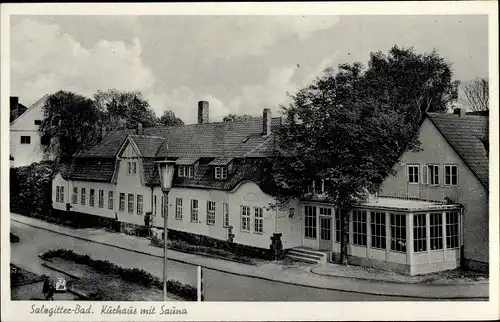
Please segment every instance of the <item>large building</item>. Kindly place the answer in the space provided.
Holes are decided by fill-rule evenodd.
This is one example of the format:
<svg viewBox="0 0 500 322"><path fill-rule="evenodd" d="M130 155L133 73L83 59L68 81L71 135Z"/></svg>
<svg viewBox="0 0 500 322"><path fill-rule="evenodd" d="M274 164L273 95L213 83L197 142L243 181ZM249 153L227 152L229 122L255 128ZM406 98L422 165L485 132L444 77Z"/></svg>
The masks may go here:
<svg viewBox="0 0 500 322"><path fill-rule="evenodd" d="M42 144L48 144L47 140L41 139L38 129L43 120L43 109L47 96L44 96L30 107L26 109L19 101L18 97L10 97L11 112L10 135L10 163L11 167L16 167L25 166L35 162L39 162L50 158L49 154L43 153Z"/></svg>
<svg viewBox="0 0 500 322"><path fill-rule="evenodd" d="M263 117L233 122L208 123L208 102L200 102L198 106L198 124L179 127L151 128L110 132L99 144L74 156L72 164L63 164L53 179L53 206L56 211L66 211L69 204L72 216L94 215L117 220L128 224L143 225L145 212L151 212L154 226L162 228L163 216L167 212L169 229L185 233L204 236L269 251L272 236L280 233L283 247L293 257L314 255L316 250L330 258L339 255L341 233L340 220L341 211L326 202L320 184L316 186L314 194L292 202L288 209L282 210L269 207L274 202L271 170L266 160L274 154L275 142L274 128L280 124L280 118L271 118L270 111L264 110ZM466 215L460 199L446 201L441 198L430 199L406 194L394 197L373 197L350 210L349 238L348 254L352 263L394 270L410 274L418 274L454 268L460 265L464 241L474 243L473 238L464 238L461 227ZM168 201L164 200L155 161L168 160L176 161L176 173ZM455 170L443 169L442 182L456 182ZM384 191L389 193L388 182L393 181L395 191L399 191L398 176L384 183ZM437 144L438 140L422 142L424 150L433 148L427 144ZM429 121L425 120L420 132L425 130Z"/></svg>

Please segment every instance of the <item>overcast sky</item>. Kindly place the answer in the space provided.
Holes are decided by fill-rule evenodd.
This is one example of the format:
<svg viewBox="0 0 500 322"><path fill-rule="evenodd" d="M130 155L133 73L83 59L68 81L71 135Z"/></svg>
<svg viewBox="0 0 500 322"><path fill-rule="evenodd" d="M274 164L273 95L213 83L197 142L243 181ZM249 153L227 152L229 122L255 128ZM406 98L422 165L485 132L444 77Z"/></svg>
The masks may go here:
<svg viewBox="0 0 500 322"><path fill-rule="evenodd" d="M263 108L271 108L274 114L278 114L278 106L287 102L286 92L293 93L311 82L325 67L357 61L366 64L370 52L377 51L387 52L392 45L411 46L422 53L435 49L452 63L456 80L466 81L478 77L488 77L488 39L487 16L64 16L11 16L11 95L20 96L20 102L28 106L45 94L64 89L91 97L96 89L113 89L141 91L159 117L166 108L172 110L187 123L195 123L198 100L210 101L210 121L219 121L228 113L260 115Z"/></svg>

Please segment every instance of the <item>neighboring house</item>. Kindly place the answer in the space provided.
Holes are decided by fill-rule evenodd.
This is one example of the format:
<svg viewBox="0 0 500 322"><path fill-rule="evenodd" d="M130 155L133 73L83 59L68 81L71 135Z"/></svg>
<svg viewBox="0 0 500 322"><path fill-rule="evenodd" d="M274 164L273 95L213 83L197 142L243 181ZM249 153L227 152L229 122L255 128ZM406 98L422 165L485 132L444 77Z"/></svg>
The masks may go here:
<svg viewBox="0 0 500 322"><path fill-rule="evenodd" d="M464 264L468 267L476 269L487 270L488 266L489 234L489 196L488 127L488 117L469 113L465 114L462 110L456 109L453 114L443 114L429 113L420 128L419 135L422 151L414 153L404 153L396 167L397 175L389 178L383 183L381 195L420 199L456 202L463 205L463 250ZM432 219L427 218L427 222L433 225Z"/></svg>
<svg viewBox="0 0 500 322"><path fill-rule="evenodd" d="M233 122L208 123L208 102L200 102L198 106L198 124L179 127L151 128L110 132L99 144L74 156L72 164L62 164L53 181L53 206L56 211L66 211L69 205L73 216L92 215L112 219L128 224L143 225L145 212L152 212L153 226L163 227L163 214L168 213L168 229L228 241L233 237L234 243L269 251L272 237L280 236L283 247L291 256L311 258L311 252L330 258L339 256L342 231L340 223L341 211L324 201L323 182L314 183L314 194L306 194L303 199L291 202L288 209L276 209L269 207L274 201L271 169L265 159L274 155L275 138L272 129L280 124L281 118L271 118L270 111L264 110L263 117ZM456 268L460 263L460 246L464 240L461 232L462 218L461 200L444 202L441 197L434 200L409 200L405 198L377 197L356 205L350 212L348 256L351 263L394 270L410 274L418 274ZM163 199L155 160L176 160L176 173L168 201Z"/></svg>
<svg viewBox="0 0 500 322"><path fill-rule="evenodd" d="M27 109L20 106L17 97L11 97L11 110L10 137L10 163L11 167L16 167L25 166L38 161L46 160L50 157L42 151L41 143L47 143L45 139L41 140L38 129L43 119L43 108L47 94ZM23 109L24 113L20 113Z"/></svg>

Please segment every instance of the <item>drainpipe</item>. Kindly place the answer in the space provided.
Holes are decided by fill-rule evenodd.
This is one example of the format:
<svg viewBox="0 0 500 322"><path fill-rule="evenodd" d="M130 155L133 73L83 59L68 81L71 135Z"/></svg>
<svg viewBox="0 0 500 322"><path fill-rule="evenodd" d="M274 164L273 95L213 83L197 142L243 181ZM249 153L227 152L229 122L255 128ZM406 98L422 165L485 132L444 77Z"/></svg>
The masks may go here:
<svg viewBox="0 0 500 322"><path fill-rule="evenodd" d="M151 199L150 197L151 203L151 219L152 225L150 226L154 226L154 217L155 219L154 213L155 209L154 208L154 187L152 184L151 189Z"/></svg>
<svg viewBox="0 0 500 322"><path fill-rule="evenodd" d="M459 219L460 227L460 267L464 267L465 265L464 252L464 248L463 235L464 237L463 231L464 233L463 224L463 214L464 212L463 205L460 211L460 221Z"/></svg>

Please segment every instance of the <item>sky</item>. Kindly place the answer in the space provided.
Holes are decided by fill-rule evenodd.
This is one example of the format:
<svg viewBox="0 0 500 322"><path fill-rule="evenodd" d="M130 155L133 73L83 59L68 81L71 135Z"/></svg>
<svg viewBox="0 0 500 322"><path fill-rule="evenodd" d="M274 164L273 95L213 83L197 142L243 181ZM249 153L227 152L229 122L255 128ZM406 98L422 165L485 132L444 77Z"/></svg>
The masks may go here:
<svg viewBox="0 0 500 322"><path fill-rule="evenodd" d="M392 46L413 47L419 52L429 52L435 48L439 54L452 63L455 80L465 81L480 77L488 78L488 16L472 15L420 16L158 16L11 16L11 96L18 96L21 103L28 106L43 96L61 90L71 91L91 98L97 90L115 89L141 92L159 117L166 110L171 110L187 124L197 123L197 101L209 100L211 121L220 121L228 113L239 114L261 115L264 108L271 108L273 115L278 115L280 104L288 104L288 93L293 94L313 81L328 66L336 67L341 63L361 62L366 65L370 52L382 51L386 53Z"/></svg>

